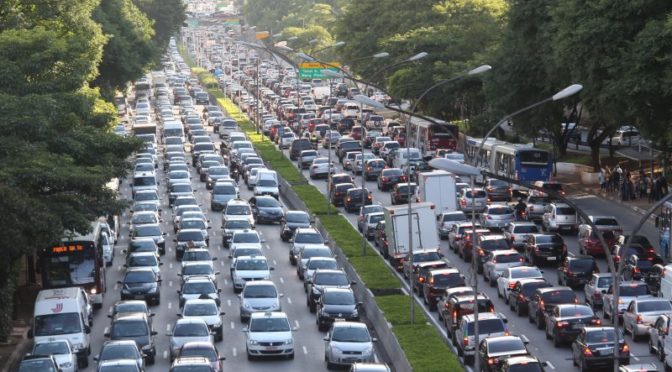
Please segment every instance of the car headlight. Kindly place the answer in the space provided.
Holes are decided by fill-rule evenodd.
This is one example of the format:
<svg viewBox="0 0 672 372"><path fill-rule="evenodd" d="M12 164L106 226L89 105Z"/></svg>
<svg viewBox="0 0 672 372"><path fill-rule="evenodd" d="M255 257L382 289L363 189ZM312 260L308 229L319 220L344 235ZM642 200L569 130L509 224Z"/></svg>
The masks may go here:
<svg viewBox="0 0 672 372"><path fill-rule="evenodd" d="M85 347L83 343L77 343L72 345L76 352L78 352L80 350L84 349Z"/></svg>
<svg viewBox="0 0 672 372"><path fill-rule="evenodd" d="M249 309L251 308L250 304L248 303L244 303L243 306L244 308Z"/></svg>
<svg viewBox="0 0 672 372"><path fill-rule="evenodd" d="M312 290L313 294L318 295L322 292L316 287L313 287Z"/></svg>
<svg viewBox="0 0 672 372"><path fill-rule="evenodd" d="M147 351L151 350L152 346L151 348L151 345L144 345L143 347L142 345L142 349L143 351Z"/></svg>
<svg viewBox="0 0 672 372"><path fill-rule="evenodd" d="M284 342L283 344L285 345L289 345L293 344L293 339L289 339L285 341Z"/></svg>
<svg viewBox="0 0 672 372"><path fill-rule="evenodd" d="M362 353L365 354L371 354L373 349L372 347L367 347L369 348L364 349Z"/></svg>
<svg viewBox="0 0 672 372"><path fill-rule="evenodd" d="M70 362L66 362L58 365L60 366L58 367L65 368L69 368L73 366L74 365Z"/></svg>
<svg viewBox="0 0 672 372"><path fill-rule="evenodd" d="M332 352L341 353L342 353L342 350L335 346L330 346Z"/></svg>
<svg viewBox="0 0 672 372"><path fill-rule="evenodd" d="M249 344L252 345L258 345L258 341L254 340L249 340Z"/></svg>

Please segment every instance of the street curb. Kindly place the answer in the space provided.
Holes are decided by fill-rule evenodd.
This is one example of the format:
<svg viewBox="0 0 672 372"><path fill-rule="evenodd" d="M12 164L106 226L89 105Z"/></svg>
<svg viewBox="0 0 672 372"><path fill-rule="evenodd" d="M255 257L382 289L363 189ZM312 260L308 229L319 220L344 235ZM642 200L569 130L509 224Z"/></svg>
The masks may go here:
<svg viewBox="0 0 672 372"><path fill-rule="evenodd" d="M3 366L0 372L4 372L17 371L19 363L25 354L29 352L32 345L31 340L26 337L27 328L24 330L25 327L20 327L21 329L22 337L21 341L17 344L15 349L10 355L8 359L2 361ZM13 331L18 328L14 327Z"/></svg>

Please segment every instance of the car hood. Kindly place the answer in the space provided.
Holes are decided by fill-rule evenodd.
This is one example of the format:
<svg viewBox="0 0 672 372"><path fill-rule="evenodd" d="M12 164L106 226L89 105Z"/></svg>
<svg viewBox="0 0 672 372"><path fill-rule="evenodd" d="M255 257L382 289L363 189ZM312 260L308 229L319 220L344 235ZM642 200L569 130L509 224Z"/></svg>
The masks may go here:
<svg viewBox="0 0 672 372"><path fill-rule="evenodd" d="M372 342L347 342L333 341L333 340L329 343L340 350L347 351L357 351L362 352L367 349L372 349L373 347Z"/></svg>
<svg viewBox="0 0 672 372"><path fill-rule="evenodd" d="M272 342L285 341L292 338L292 332L248 332L248 339L253 340L260 342Z"/></svg>
<svg viewBox="0 0 672 372"><path fill-rule="evenodd" d="M264 278L269 276L269 271L267 270L240 270L242 271L237 271L236 270L235 275L242 278Z"/></svg>
<svg viewBox="0 0 672 372"><path fill-rule="evenodd" d="M279 302L277 298L243 298L243 306L247 305L251 308L255 310L260 310L279 309Z"/></svg>
<svg viewBox="0 0 672 372"><path fill-rule="evenodd" d="M222 323L221 316L217 315L206 315L202 316L183 316L183 319L201 319L206 322L206 324L210 326L223 324Z"/></svg>
<svg viewBox="0 0 672 372"><path fill-rule="evenodd" d="M171 347L175 348L179 348L183 345L188 342L212 342L212 337L210 336L199 336L195 337L172 337L170 343L171 343Z"/></svg>

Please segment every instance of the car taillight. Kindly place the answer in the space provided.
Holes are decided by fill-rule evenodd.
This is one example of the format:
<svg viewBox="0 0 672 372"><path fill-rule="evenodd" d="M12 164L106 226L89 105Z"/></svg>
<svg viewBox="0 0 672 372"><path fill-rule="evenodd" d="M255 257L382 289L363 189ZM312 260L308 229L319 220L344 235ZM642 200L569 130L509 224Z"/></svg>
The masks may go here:
<svg viewBox="0 0 672 372"><path fill-rule="evenodd" d="M523 294L519 294L518 296L518 300L523 301L525 298Z"/></svg>
<svg viewBox="0 0 672 372"><path fill-rule="evenodd" d="M463 339L463 344L465 347L468 346L469 342L469 340L467 336L466 335Z"/></svg>
<svg viewBox="0 0 672 372"><path fill-rule="evenodd" d="M425 278L423 277L419 277L418 280L421 284L422 283L425 281Z"/></svg>
<svg viewBox="0 0 672 372"><path fill-rule="evenodd" d="M591 349L587 347L585 348L584 348L583 352L584 356L587 356L588 357L593 355L591 350L589 350Z"/></svg>
<svg viewBox="0 0 672 372"><path fill-rule="evenodd" d="M462 206L466 206L467 204L466 200L465 199L461 199L460 202L460 203Z"/></svg>
<svg viewBox="0 0 672 372"><path fill-rule="evenodd" d="M637 316L636 320L637 324L641 324L642 322L642 317L641 315L637 315Z"/></svg>
<svg viewBox="0 0 672 372"><path fill-rule="evenodd" d="M508 285L509 289L513 289L515 287L515 283L510 282Z"/></svg>
<svg viewBox="0 0 672 372"><path fill-rule="evenodd" d="M545 310L545 305L544 300L541 300L539 304L539 308L542 310Z"/></svg>
<svg viewBox="0 0 672 372"><path fill-rule="evenodd" d="M485 255L485 251L481 248L479 248L478 251L479 256L483 256Z"/></svg>
<svg viewBox="0 0 672 372"><path fill-rule="evenodd" d="M349 203L351 201L351 197L348 197L347 200Z"/></svg>
<svg viewBox="0 0 672 372"><path fill-rule="evenodd" d="M496 265L497 261L496 259L492 259L492 261L491 259L492 263L495 263Z"/></svg>
<svg viewBox="0 0 672 372"><path fill-rule="evenodd" d="M513 241L514 239L515 241L515 234L512 234L510 239Z"/></svg>
<svg viewBox="0 0 672 372"><path fill-rule="evenodd" d="M453 323L456 323L457 319L457 311L453 311L452 317L453 321Z"/></svg>
<svg viewBox="0 0 672 372"><path fill-rule="evenodd" d="M368 200L372 200L372 196L370 194L368 197Z"/></svg>
<svg viewBox="0 0 672 372"><path fill-rule="evenodd" d="M488 187L487 190L488 192L492 192L493 190L493 188L492 187Z"/></svg>
<svg viewBox="0 0 672 372"><path fill-rule="evenodd" d="M495 358L489 358L488 360L488 364L490 365L494 365L497 361L497 359Z"/></svg>
<svg viewBox="0 0 672 372"><path fill-rule="evenodd" d="M388 178L387 177L383 177L380 179L384 182L387 182L388 180Z"/></svg>
<svg viewBox="0 0 672 372"><path fill-rule="evenodd" d="M628 344L624 344L621 348L621 350L620 348L621 352L629 352L629 348Z"/></svg>
<svg viewBox="0 0 672 372"><path fill-rule="evenodd" d="M591 323L594 325L599 325L597 326L601 325L601 320L599 319L594 319L590 321L592 322Z"/></svg>
<svg viewBox="0 0 672 372"><path fill-rule="evenodd" d="M556 328L564 328L570 325L569 324L569 323L565 321L561 321L557 323L556 324Z"/></svg>

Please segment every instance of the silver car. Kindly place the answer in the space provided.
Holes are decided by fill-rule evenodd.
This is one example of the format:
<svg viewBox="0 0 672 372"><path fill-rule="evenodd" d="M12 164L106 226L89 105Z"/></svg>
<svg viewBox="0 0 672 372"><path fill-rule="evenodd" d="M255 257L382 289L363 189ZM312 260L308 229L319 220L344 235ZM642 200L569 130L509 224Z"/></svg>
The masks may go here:
<svg viewBox="0 0 672 372"><path fill-rule="evenodd" d="M108 360L127 359L135 360L138 367L142 369L145 368L145 361L142 354L134 340L116 340L112 341L106 341L103 345L99 354L93 358L95 362L101 363ZM38 349L38 343L33 350L33 354L45 354Z"/></svg>
<svg viewBox="0 0 672 372"><path fill-rule="evenodd" d="M632 301L623 315L623 324L624 332L630 332L634 341L638 341L642 336L648 335L649 329L660 315L672 315L672 304L669 299L659 298L639 298Z"/></svg>
<svg viewBox="0 0 672 372"><path fill-rule="evenodd" d="M323 245L305 245L301 250L297 258L297 272L299 279L304 280L304 274L307 268L307 263L310 258L315 257L332 257L332 253L331 249L327 246Z"/></svg>
<svg viewBox="0 0 672 372"><path fill-rule="evenodd" d="M540 232L536 224L532 222L511 222L503 229L503 233L506 237L511 243L514 248L521 250L525 247L525 237L530 234L535 234Z"/></svg>
<svg viewBox="0 0 672 372"><path fill-rule="evenodd" d="M207 324L203 319L195 318L191 318L189 319L178 319L172 331L167 332L167 334L170 338L170 355L171 361L176 357L180 349L185 343L192 342L207 342L214 343L213 335L210 331Z"/></svg>
<svg viewBox="0 0 672 372"><path fill-rule="evenodd" d="M487 228L494 229L502 229L515 220L514 210L510 207L506 205L496 204L488 205L482 213L480 217L481 225Z"/></svg>
<svg viewBox="0 0 672 372"><path fill-rule="evenodd" d="M223 340L223 328L222 317L224 313L220 311L219 307L214 299L197 299L190 299L185 302L181 314L177 315L183 319L201 319L205 321L211 331L214 335L215 341L219 341Z"/></svg>
<svg viewBox="0 0 672 372"><path fill-rule="evenodd" d="M595 309L603 307L603 297L606 293L608 289L613 283L613 274L609 273L593 273L591 278L588 283L584 287L585 302L590 305Z"/></svg>
<svg viewBox="0 0 672 372"><path fill-rule="evenodd" d="M488 253L483 266L483 275L485 280L489 282L492 287L494 287L497 279L505 269L524 265L524 258L520 253L515 250L499 250Z"/></svg>
<svg viewBox="0 0 672 372"><path fill-rule="evenodd" d="M327 336L324 337L325 345L325 359L328 369L332 369L337 366L347 366L353 363L360 362L374 362L374 351L373 342L378 341L371 337L366 324L357 322L351 322L337 321L333 325Z"/></svg>
<svg viewBox="0 0 672 372"><path fill-rule="evenodd" d="M329 158L323 157L318 157L313 160L309 168L309 175L312 180L319 177L327 177L329 173L335 173L335 167L332 160L331 164L328 159Z"/></svg>
<svg viewBox="0 0 672 372"><path fill-rule="evenodd" d="M448 236L451 229L455 224L463 222L467 222L467 217L463 211L445 211L447 212L442 212L438 219L438 223L439 237L443 240L448 239Z"/></svg>
<svg viewBox="0 0 672 372"><path fill-rule="evenodd" d="M458 202L460 210L464 212L470 212L474 211L478 213L482 212L486 208L487 198L487 194L485 190L480 188L475 188L472 197L472 190L473 189L469 188L462 189L458 198Z"/></svg>
<svg viewBox="0 0 672 372"><path fill-rule="evenodd" d="M375 212L366 214L363 218L362 228L362 232L368 240L373 240L374 236L374 232L376 227L378 223L385 220L383 212ZM358 224L359 226L359 221Z"/></svg>
<svg viewBox="0 0 672 372"><path fill-rule="evenodd" d="M311 257L306 263L306 268L304 271L304 291L307 292L308 287L308 283L312 281L313 275L317 269L335 270L339 268L335 258L331 257Z"/></svg>
<svg viewBox="0 0 672 372"><path fill-rule="evenodd" d="M270 280L270 271L274 269L269 266L266 257L262 256L239 256L235 262L235 265L232 269L232 277L234 292L240 293L247 282L255 280Z"/></svg>
<svg viewBox="0 0 672 372"><path fill-rule="evenodd" d="M298 160L298 167L301 169L305 169L309 167L313 162L313 160L317 158L319 154L316 150L303 150L300 154Z"/></svg>
<svg viewBox="0 0 672 372"><path fill-rule="evenodd" d="M249 321L251 314L256 312L277 311L281 311L280 297L284 294L279 293L274 283L269 280L260 280L246 283L239 297L240 299L240 318L243 323Z"/></svg>
<svg viewBox="0 0 672 372"><path fill-rule="evenodd" d="M603 297L603 315L605 319L612 318L615 314L620 316L624 313L631 301L640 298L648 298L652 297L648 285L642 281L621 281L619 287L619 302L617 311L614 311L613 306L613 288L611 285Z"/></svg>

